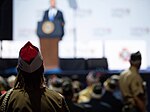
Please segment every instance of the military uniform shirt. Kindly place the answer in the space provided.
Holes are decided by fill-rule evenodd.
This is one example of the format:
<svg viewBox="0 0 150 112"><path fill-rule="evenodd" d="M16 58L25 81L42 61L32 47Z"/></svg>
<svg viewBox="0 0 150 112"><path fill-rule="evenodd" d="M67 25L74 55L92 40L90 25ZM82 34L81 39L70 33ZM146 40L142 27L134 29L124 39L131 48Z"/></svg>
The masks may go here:
<svg viewBox="0 0 150 112"><path fill-rule="evenodd" d="M11 94L8 100L8 103L6 111L9 112L69 112L68 106L67 106L65 101L63 97L59 94L53 91L54 90L49 90L48 88L44 88L39 91L40 90L35 91L37 90L26 91L23 89L14 89ZM0 105L1 105L5 95L3 95L0 99Z"/></svg>
<svg viewBox="0 0 150 112"><path fill-rule="evenodd" d="M131 67L127 70L122 72L120 76L119 83L119 84L123 97L133 104L135 104L133 97L138 95L140 94L144 94L143 83L143 81L140 75L136 69L137 68Z"/></svg>

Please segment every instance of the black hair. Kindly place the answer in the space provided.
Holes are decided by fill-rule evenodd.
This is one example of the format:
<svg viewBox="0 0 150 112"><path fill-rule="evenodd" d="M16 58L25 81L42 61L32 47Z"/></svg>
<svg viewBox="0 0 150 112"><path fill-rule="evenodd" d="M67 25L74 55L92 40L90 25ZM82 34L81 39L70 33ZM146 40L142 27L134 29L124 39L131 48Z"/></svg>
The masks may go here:
<svg viewBox="0 0 150 112"><path fill-rule="evenodd" d="M20 88L31 89L32 90L33 89L37 89L41 88L41 87L44 82L44 77L43 72L44 74L44 69L43 64L39 69L31 73L27 73L27 72L20 70L22 69L17 68L18 72L18 73L14 87L16 88Z"/></svg>
<svg viewBox="0 0 150 112"><path fill-rule="evenodd" d="M73 96L73 87L71 82L69 81L64 81L62 85L62 89L64 97L68 97L72 98Z"/></svg>

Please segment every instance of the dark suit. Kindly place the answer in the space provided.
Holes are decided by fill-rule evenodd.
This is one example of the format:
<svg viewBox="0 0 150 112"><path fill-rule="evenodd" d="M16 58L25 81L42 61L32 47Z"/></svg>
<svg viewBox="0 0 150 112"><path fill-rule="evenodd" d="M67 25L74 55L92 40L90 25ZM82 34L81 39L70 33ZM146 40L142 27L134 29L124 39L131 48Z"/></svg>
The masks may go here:
<svg viewBox="0 0 150 112"><path fill-rule="evenodd" d="M62 22L63 25L65 23L64 20L62 12L59 10L57 10L57 12L54 18L54 20L58 20ZM44 14L43 20L46 21L44 20L49 20L48 14L49 10L46 10L44 13Z"/></svg>
<svg viewBox="0 0 150 112"><path fill-rule="evenodd" d="M60 26L62 29L61 28L62 32L62 35L59 37L62 38L64 34L64 27L65 21L64 20L63 13L59 10L57 10L57 12L55 16L54 17L54 21L53 19L52 22L60 22ZM44 13L43 21L51 21L51 20L50 20L48 15L50 8L48 11L47 9Z"/></svg>

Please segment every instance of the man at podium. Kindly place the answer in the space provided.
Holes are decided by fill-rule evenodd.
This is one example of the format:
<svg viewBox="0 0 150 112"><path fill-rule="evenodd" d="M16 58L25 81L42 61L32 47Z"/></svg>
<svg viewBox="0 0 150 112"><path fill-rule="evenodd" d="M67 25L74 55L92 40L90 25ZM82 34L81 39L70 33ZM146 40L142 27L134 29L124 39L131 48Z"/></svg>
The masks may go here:
<svg viewBox="0 0 150 112"><path fill-rule="evenodd" d="M38 21L37 35L39 36L40 40L40 47L43 58L44 64L45 69L47 70L51 69L55 69L59 68L59 64L58 51L58 44L61 39L62 41L62 38L64 34L64 26L65 22L63 17L63 13L55 7L56 1L54 0L50 0L50 8L44 12L43 20L39 22Z"/></svg>
<svg viewBox="0 0 150 112"><path fill-rule="evenodd" d="M56 1L54 0L50 0L50 8L44 12L43 22L44 21L48 21L54 23L56 23L58 25L59 23L60 26L58 27L63 28L61 30L63 31L61 33L63 34L60 34L58 38L62 38L64 34L64 28L63 30L64 26L65 22L64 23L63 13L59 10L57 9L55 3L56 5Z"/></svg>

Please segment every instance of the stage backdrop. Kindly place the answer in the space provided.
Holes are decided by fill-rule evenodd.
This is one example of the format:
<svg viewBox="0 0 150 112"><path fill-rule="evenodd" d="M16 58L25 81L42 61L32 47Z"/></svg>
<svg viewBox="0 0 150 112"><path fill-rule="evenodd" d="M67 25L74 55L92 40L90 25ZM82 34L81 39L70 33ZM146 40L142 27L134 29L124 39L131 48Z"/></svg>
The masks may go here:
<svg viewBox="0 0 150 112"><path fill-rule="evenodd" d="M98 58L104 57L108 58L110 68L115 69L122 69L128 66L128 64L123 65L126 60L122 62L119 57L121 54L124 59L128 58L128 53L133 52L131 51L141 50L144 60L142 64L143 69L147 68L150 64L150 50L148 50L148 43L150 43L150 11L149 13L150 7L150 0L57 0L57 8L63 11L65 22L65 34L62 40L59 44L59 56L62 58L94 58L100 57ZM45 10L49 8L49 0L13 0L13 41L20 41L24 42L29 40L35 43L39 46L39 40L36 34L37 22L42 20L43 15ZM113 62L112 58L116 60ZM127 50L127 52L122 52ZM75 3L77 4L70 4ZM136 40L136 42L133 41Z"/></svg>

